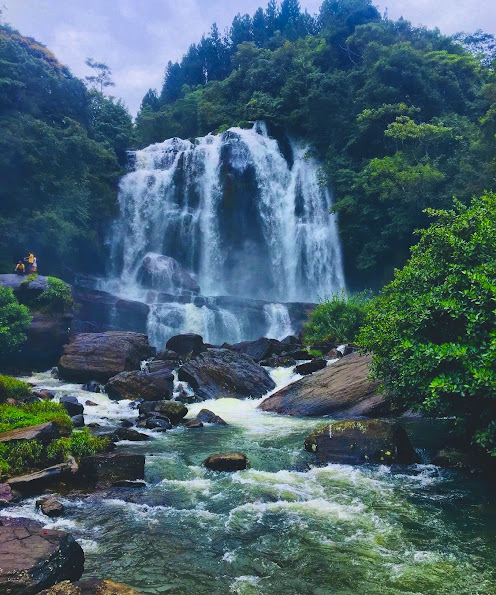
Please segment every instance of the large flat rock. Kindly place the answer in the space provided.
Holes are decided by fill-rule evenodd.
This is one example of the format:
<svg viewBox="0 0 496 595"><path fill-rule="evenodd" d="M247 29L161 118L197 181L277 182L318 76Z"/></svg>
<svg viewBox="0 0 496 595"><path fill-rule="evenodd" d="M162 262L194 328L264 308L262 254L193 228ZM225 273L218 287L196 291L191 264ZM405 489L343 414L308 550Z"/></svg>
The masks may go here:
<svg viewBox="0 0 496 595"><path fill-rule="evenodd" d="M141 399L154 401L157 400L170 399L173 394L173 387L174 377L171 370L164 367L153 372L137 371L123 372L112 378L109 381L105 386L105 390L110 398L115 400L128 399L132 400L137 399Z"/></svg>
<svg viewBox="0 0 496 595"><path fill-rule="evenodd" d="M371 358L355 353L343 358L336 363L301 379L278 391L260 404L259 408L265 411L288 415L313 416L319 416L332 414L341 417L375 416L385 409L386 399L382 394L377 393L378 383L368 379L370 373L369 366Z"/></svg>
<svg viewBox="0 0 496 595"><path fill-rule="evenodd" d="M225 398L259 398L276 386L274 382L265 369L244 354L225 349L210 349L206 352L202 353L182 366L178 372L179 379L188 382L195 392L195 396L202 400Z"/></svg>
<svg viewBox="0 0 496 595"><path fill-rule="evenodd" d="M19 476L13 477L7 480L7 484L13 489L24 495L38 494L49 488L54 488L62 481L66 481L72 478L73 470L70 464L66 463L62 463L35 472Z"/></svg>
<svg viewBox="0 0 496 595"><path fill-rule="evenodd" d="M24 428L18 428L6 432L0 433L0 443L11 443L28 440L36 440L43 444L47 444L53 440L59 438L60 435L58 427L54 422L48 422Z"/></svg>
<svg viewBox="0 0 496 595"><path fill-rule="evenodd" d="M144 334L125 331L110 331L102 333L84 333L76 335L72 341L66 346L58 365L60 378L70 381L83 383L93 380L104 382L124 371L138 370L142 360L147 359L152 356L152 349L148 342L148 337Z"/></svg>
<svg viewBox="0 0 496 595"><path fill-rule="evenodd" d="M83 550L70 534L62 531L44 529L34 525L25 525L20 527L12 526L0 526L0 594L5 595L35 595L41 590L65 580L76 581L82 576L84 565L84 555Z"/></svg>

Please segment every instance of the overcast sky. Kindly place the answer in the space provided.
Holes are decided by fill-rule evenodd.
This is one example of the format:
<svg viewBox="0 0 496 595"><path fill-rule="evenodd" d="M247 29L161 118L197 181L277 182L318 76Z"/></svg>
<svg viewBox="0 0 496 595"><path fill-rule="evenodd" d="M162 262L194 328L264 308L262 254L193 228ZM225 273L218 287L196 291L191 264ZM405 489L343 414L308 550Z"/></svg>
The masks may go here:
<svg viewBox="0 0 496 595"><path fill-rule="evenodd" d="M252 14L259 5L266 6L266 0L0 0L6 6L4 17L7 22L24 34L43 42L76 76L83 77L89 72L84 63L87 56L107 63L112 69L116 87L111 90L112 95L122 98L133 114L137 112L142 98L148 89L161 87L164 69L168 61L180 59L191 43L199 41L203 33L208 31L212 23L216 21L221 30L229 26L235 14L239 12ZM474 31L480 28L491 33L496 33L496 0L386 0L374 2L383 13L387 6L389 17L395 19L402 16L417 25L424 25L430 28L438 27L442 32L448 34L460 31ZM312 14L316 12L322 0L300 0L301 6Z"/></svg>

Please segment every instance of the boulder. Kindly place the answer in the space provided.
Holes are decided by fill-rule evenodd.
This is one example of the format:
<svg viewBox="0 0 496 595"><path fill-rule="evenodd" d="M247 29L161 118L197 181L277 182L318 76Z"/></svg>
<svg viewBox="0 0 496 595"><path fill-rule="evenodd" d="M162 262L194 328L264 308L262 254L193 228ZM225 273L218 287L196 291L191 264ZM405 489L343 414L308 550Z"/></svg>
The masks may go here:
<svg viewBox="0 0 496 595"><path fill-rule="evenodd" d="M275 383L264 368L254 362L252 358L245 354L225 349L210 349L187 362L178 370L178 378L189 383L195 392L195 396L200 400L216 399L228 397L233 398L259 398L275 387Z"/></svg>
<svg viewBox="0 0 496 595"><path fill-rule="evenodd" d="M41 512L45 515L51 518L57 517L62 515L64 511L64 505L54 498L50 497L40 499L36 503L36 507L41 509Z"/></svg>
<svg viewBox="0 0 496 595"><path fill-rule="evenodd" d="M110 331L102 333L85 333L77 335L65 348L59 363L59 375L61 379L82 383L94 380L106 382L111 378L124 371L138 370L142 360L147 359L152 356L153 351L148 342L148 337L142 334L125 331Z"/></svg>
<svg viewBox="0 0 496 595"><path fill-rule="evenodd" d="M296 364L296 360L289 355L283 355L279 356L273 356L265 360L260 361L260 365L267 367L291 367Z"/></svg>
<svg viewBox="0 0 496 595"><path fill-rule="evenodd" d="M378 383L369 380L369 373L370 356L362 356L357 353L348 356L333 364L328 366L281 389L262 402L258 407L263 410L288 415L315 416L331 415L342 417L353 417L383 415L387 409L387 402L385 396L377 392Z"/></svg>
<svg viewBox="0 0 496 595"><path fill-rule="evenodd" d="M246 469L248 465L248 460L245 454L241 453L226 453L224 454L215 454L210 456L204 460L204 465L209 469L215 471L237 471Z"/></svg>
<svg viewBox="0 0 496 595"><path fill-rule="evenodd" d="M53 400L55 395L51 392L45 389L39 389L37 390L33 390L33 394L32 392L33 397L36 397L42 400Z"/></svg>
<svg viewBox="0 0 496 595"><path fill-rule="evenodd" d="M228 425L222 418L215 414L211 411L206 409L201 409L197 416L198 420L204 423L220 425Z"/></svg>
<svg viewBox="0 0 496 595"><path fill-rule="evenodd" d="M39 593L38 595L141 595L138 591L122 583L115 582L110 580L89 579L91 580L80 581L73 583L66 581L60 583L50 588Z"/></svg>
<svg viewBox="0 0 496 595"><path fill-rule="evenodd" d="M89 392L98 393L102 392L102 388L100 384L98 382L94 381L90 381L82 385L81 389Z"/></svg>
<svg viewBox="0 0 496 595"><path fill-rule="evenodd" d="M294 359L299 361L306 360L310 360L312 359L312 355L307 351L303 349L296 349L298 350L288 352L288 355Z"/></svg>
<svg viewBox="0 0 496 595"><path fill-rule="evenodd" d="M82 576L84 565L84 554L81 547L70 534L63 531L44 529L34 525L27 525L22 527L8 526L0 526L0 594L5 595L34 595L47 588L64 580L75 581Z"/></svg>
<svg viewBox="0 0 496 595"><path fill-rule="evenodd" d="M128 479L132 480L139 479L144 479L144 474L145 456L137 454L125 454L118 453L114 454L105 454L83 457L80 462L78 474L78 480L95 484L110 484L118 480L123 480Z"/></svg>
<svg viewBox="0 0 496 595"><path fill-rule="evenodd" d="M11 488L8 484L4 483L0 483L0 507L9 505L10 503L14 501L15 496Z"/></svg>
<svg viewBox="0 0 496 595"><path fill-rule="evenodd" d="M194 356L206 350L203 339L200 335L190 333L188 334L177 335L172 337L167 341L166 346L167 351L171 351L176 353L180 356Z"/></svg>
<svg viewBox="0 0 496 595"><path fill-rule="evenodd" d="M469 453L463 451L455 448L444 448L437 452L435 456L432 459L432 464L440 467L454 469L466 472L471 470L473 466Z"/></svg>
<svg viewBox="0 0 496 595"><path fill-rule="evenodd" d="M300 341L299 341L298 337L297 337L293 335L289 335L282 340L281 343L285 345L297 346L301 347Z"/></svg>
<svg viewBox="0 0 496 595"><path fill-rule="evenodd" d="M85 403L86 406L92 406L90 407L96 406L99 404L95 402L90 400L86 400Z"/></svg>
<svg viewBox="0 0 496 595"><path fill-rule="evenodd" d="M140 415L150 415L155 416L159 414L166 417L173 424L177 424L185 417L188 412L188 410L182 403L174 401L149 401L140 403L139 410Z"/></svg>
<svg viewBox="0 0 496 595"><path fill-rule="evenodd" d="M82 414L84 410L84 406L78 402L77 397L73 396L62 396L59 402L65 409L70 417Z"/></svg>
<svg viewBox="0 0 496 595"><path fill-rule="evenodd" d="M146 419L144 426L148 429L164 431L172 429L172 425L169 420L159 417L150 417Z"/></svg>
<svg viewBox="0 0 496 595"><path fill-rule="evenodd" d="M192 418L186 421L185 421L184 425L185 427L194 429L197 428L201 428L203 427L203 423L197 418Z"/></svg>
<svg viewBox="0 0 496 595"><path fill-rule="evenodd" d="M284 351L288 350L288 346L276 340L262 337L254 341L247 341L231 345L233 350L246 355L253 359L254 361L259 362L268 358L274 355L279 355Z"/></svg>
<svg viewBox="0 0 496 595"><path fill-rule="evenodd" d="M167 349L160 352L155 356L154 361L159 360L168 363L170 362L171 367L174 368L179 364L180 358L179 354L171 350Z"/></svg>
<svg viewBox="0 0 496 595"><path fill-rule="evenodd" d="M151 437L143 433L133 429L121 427L116 429L115 433L119 440L138 441L147 441L151 440Z"/></svg>
<svg viewBox="0 0 496 595"><path fill-rule="evenodd" d="M181 295L199 294L200 290L200 286L192 277L175 259L167 256L151 252L146 254L138 271L137 280L143 287Z"/></svg>
<svg viewBox="0 0 496 595"><path fill-rule="evenodd" d="M10 487L24 495L34 494L43 492L46 488L56 488L62 482L67 482L73 478L73 467L68 463L62 463L45 469L20 476L10 478L6 481Z"/></svg>
<svg viewBox="0 0 496 595"><path fill-rule="evenodd" d="M28 440L36 440L43 444L47 444L60 437L59 429L56 423L52 422L48 422L25 428L18 428L6 432L0 433L0 443L11 443Z"/></svg>
<svg viewBox="0 0 496 595"><path fill-rule="evenodd" d="M349 355L354 352L354 347L348 344L343 344L336 347L336 351L338 355L338 357L343 357Z"/></svg>
<svg viewBox="0 0 496 595"><path fill-rule="evenodd" d="M328 463L353 464L371 463L390 464L396 463L409 464L416 462L418 458L414 449L404 428L396 422L390 420L370 419L346 420L333 422L317 430L305 440L305 449L316 454L320 461Z"/></svg>
<svg viewBox="0 0 496 595"><path fill-rule="evenodd" d="M327 365L327 361L323 359L316 359L311 361L300 364L295 367L295 372L302 375L306 375L311 374L326 367Z"/></svg>
<svg viewBox="0 0 496 595"><path fill-rule="evenodd" d="M105 390L110 398L115 400L128 399L141 399L154 401L172 398L173 390L174 375L171 370L167 368L163 368L153 372L133 371L123 372L111 378L105 386Z"/></svg>
<svg viewBox="0 0 496 595"><path fill-rule="evenodd" d="M71 419L72 423L75 428L80 428L85 426L85 422L83 414L77 414L79 415L72 416Z"/></svg>

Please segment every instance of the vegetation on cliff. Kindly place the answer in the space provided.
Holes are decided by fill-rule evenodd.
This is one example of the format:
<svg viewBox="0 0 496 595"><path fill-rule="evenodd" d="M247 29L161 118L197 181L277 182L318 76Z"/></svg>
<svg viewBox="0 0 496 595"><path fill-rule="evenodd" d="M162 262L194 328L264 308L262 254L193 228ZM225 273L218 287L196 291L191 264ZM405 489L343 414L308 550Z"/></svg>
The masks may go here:
<svg viewBox="0 0 496 595"><path fill-rule="evenodd" d="M5 356L16 350L23 344L26 339L26 331L31 321L31 316L28 308L24 305L19 304L11 288L0 286L0 357Z"/></svg>

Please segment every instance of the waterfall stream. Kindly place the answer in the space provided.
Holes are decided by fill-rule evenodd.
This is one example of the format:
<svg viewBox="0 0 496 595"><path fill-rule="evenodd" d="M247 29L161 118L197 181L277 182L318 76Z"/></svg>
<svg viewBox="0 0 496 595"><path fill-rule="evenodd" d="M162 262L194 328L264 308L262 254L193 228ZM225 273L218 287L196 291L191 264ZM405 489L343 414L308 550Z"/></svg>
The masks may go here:
<svg viewBox="0 0 496 595"><path fill-rule="evenodd" d="M251 129L232 128L223 133L190 140L170 139L131 154L131 171L121 179L119 197L120 213L111 234L114 274L102 288L124 297L152 304L148 326L152 341L160 341L177 332L198 332L214 342L256 338L261 335L283 337L301 328L301 322L285 304L313 302L345 286L336 218L330 211L332 200L329 190L320 184L318 162L311 156L309 148L279 133L272 136L265 122L256 122ZM245 305L219 304L213 297L228 296L253 301ZM196 298L201 290L202 296L211 296L199 304ZM171 295L184 298L175 301Z"/></svg>

